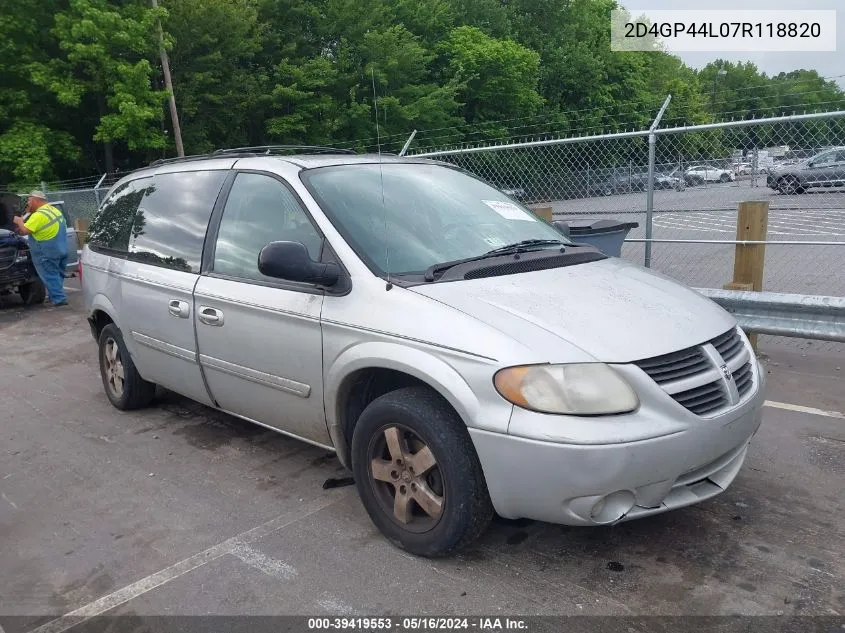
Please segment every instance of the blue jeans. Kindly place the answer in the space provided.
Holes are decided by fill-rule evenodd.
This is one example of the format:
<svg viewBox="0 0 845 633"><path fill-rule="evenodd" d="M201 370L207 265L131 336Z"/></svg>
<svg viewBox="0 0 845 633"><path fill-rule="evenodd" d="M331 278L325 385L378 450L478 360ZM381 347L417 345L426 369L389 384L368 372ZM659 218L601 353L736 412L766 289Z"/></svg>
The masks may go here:
<svg viewBox="0 0 845 633"><path fill-rule="evenodd" d="M63 286L67 260L66 234L61 230L52 240L36 241L31 235L28 241L34 266L47 291L50 301L54 304L66 302L67 297Z"/></svg>

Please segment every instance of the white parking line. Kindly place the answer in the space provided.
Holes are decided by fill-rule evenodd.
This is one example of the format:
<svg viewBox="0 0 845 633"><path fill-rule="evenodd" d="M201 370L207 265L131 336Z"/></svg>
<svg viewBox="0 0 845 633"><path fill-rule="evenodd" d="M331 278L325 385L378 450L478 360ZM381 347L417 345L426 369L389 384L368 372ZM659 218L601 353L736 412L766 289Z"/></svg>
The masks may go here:
<svg viewBox="0 0 845 633"><path fill-rule="evenodd" d="M62 633L77 625L138 597L150 591L228 554L236 555L241 554L248 558L250 553L256 552L248 544L265 537L324 509L338 501L336 494L305 504L299 508L231 538L140 580L115 591L32 630L28 633ZM250 564L265 562L272 559L261 560L252 557ZM279 570L270 564L272 569Z"/></svg>
<svg viewBox="0 0 845 633"><path fill-rule="evenodd" d="M776 408L808 414L841 419L845 419L845 413L834 411L826 411L821 409L792 404L773 401L765 401L764 405L769 407Z"/></svg>
<svg viewBox="0 0 845 633"><path fill-rule="evenodd" d="M269 557L262 552L246 544L237 544L230 553L245 563L267 575L283 580L292 578L297 575L297 570L292 566L282 561Z"/></svg>

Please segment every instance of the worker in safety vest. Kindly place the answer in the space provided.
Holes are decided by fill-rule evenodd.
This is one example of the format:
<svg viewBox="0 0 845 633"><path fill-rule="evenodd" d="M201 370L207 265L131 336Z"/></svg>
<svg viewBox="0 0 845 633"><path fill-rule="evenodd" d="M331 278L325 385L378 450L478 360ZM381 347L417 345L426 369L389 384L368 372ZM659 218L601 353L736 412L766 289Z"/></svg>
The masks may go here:
<svg viewBox="0 0 845 633"><path fill-rule="evenodd" d="M25 211L30 214L27 220L16 216L13 220L20 234L31 236L28 241L35 268L47 291L49 299L53 306L64 306L68 304L63 284L67 258L66 222L62 212L48 203L44 193L36 190L29 193Z"/></svg>

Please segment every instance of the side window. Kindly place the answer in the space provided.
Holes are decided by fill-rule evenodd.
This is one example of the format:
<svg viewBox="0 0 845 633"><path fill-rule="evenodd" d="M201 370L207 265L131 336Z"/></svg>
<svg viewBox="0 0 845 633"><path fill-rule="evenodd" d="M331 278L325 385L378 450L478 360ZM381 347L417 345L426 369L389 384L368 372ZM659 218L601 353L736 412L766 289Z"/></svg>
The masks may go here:
<svg viewBox="0 0 845 633"><path fill-rule="evenodd" d="M96 250L110 251L118 254L124 254L128 252L129 244L133 223L137 209L152 180L151 178L143 178L121 184L104 202L99 211L90 223L88 235L88 244Z"/></svg>
<svg viewBox="0 0 845 633"><path fill-rule="evenodd" d="M213 267L214 272L241 278L263 281L279 281L259 273L257 265L259 253L264 246L273 241L296 241L305 245L312 259L319 260L322 243L322 238L310 221L294 195L280 181L265 175L241 172L235 179L223 212L217 239Z"/></svg>
<svg viewBox="0 0 845 633"><path fill-rule="evenodd" d="M823 154L813 161L813 166L822 166L831 164L835 162L836 156L836 152L829 152L824 154Z"/></svg>
<svg viewBox="0 0 845 633"><path fill-rule="evenodd" d="M129 259L185 272L199 272L207 226L216 200L228 172L221 170L209 171L196 171L160 174L154 177L145 192L135 216L129 247Z"/></svg>

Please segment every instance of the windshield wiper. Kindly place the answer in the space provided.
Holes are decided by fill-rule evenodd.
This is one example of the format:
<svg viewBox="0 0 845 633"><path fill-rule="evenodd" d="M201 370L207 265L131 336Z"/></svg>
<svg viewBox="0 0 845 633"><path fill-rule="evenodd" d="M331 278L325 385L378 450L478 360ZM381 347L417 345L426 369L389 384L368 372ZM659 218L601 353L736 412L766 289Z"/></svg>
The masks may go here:
<svg viewBox="0 0 845 633"><path fill-rule="evenodd" d="M498 256L534 250L530 247L538 247L552 245L565 245L564 241L552 239L529 239L493 249L478 256L471 257L432 265L424 272L424 279L429 282L434 281L436 273L445 271L461 264L482 260Z"/></svg>
<svg viewBox="0 0 845 633"><path fill-rule="evenodd" d="M563 241L555 239L528 239L525 240L493 249L485 253L485 255L506 254L513 252L521 252L529 249L527 247L551 245L565 245Z"/></svg>

